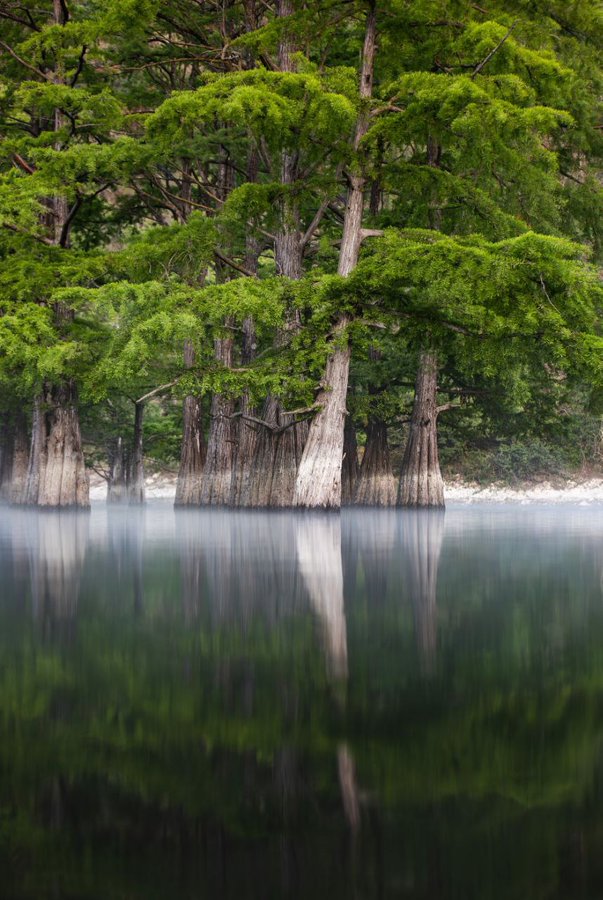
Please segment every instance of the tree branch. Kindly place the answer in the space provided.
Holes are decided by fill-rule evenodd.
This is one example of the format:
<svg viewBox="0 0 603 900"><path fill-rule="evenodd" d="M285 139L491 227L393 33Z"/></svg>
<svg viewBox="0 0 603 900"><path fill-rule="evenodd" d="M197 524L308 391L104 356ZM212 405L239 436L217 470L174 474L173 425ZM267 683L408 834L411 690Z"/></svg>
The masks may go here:
<svg viewBox="0 0 603 900"><path fill-rule="evenodd" d="M225 255L215 248L214 253L217 258L225 264L248 277L257 278L256 274Z"/></svg>
<svg viewBox="0 0 603 900"><path fill-rule="evenodd" d="M78 80L83 68L86 54L88 47L84 44L78 60L76 70L71 80L70 84L71 88L75 86Z"/></svg>
<svg viewBox="0 0 603 900"><path fill-rule="evenodd" d="M510 36L520 20L515 20L508 31L495 47L490 52L477 66L472 73L471 78L474 79L483 69L504 44Z"/></svg>
<svg viewBox="0 0 603 900"><path fill-rule="evenodd" d="M321 221L329 205L329 200L321 204L301 240L301 248L304 249L313 236Z"/></svg>
<svg viewBox="0 0 603 900"><path fill-rule="evenodd" d="M444 412L461 408L461 404L452 401L437 407L436 410L437 415Z"/></svg>
<svg viewBox="0 0 603 900"><path fill-rule="evenodd" d="M175 385L179 382L180 378L177 378L172 381L168 383L159 386L141 397L137 399L132 401L135 405L139 405L145 402L164 390L167 390Z"/></svg>
<svg viewBox="0 0 603 900"><path fill-rule="evenodd" d="M50 76L35 67L22 58L7 44L4 41L0 40L0 48L4 49L7 53L23 66L37 75L46 81L50 81L51 80Z"/></svg>

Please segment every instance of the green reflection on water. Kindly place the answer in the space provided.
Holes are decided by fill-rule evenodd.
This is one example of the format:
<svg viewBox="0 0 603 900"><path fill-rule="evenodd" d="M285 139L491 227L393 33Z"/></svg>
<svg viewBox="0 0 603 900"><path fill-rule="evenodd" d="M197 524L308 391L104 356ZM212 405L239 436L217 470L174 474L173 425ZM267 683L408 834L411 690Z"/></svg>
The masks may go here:
<svg viewBox="0 0 603 900"><path fill-rule="evenodd" d="M0 523L0 867L4 896L19 898L325 897L494 898L595 897L601 891L600 745L603 728L603 608L600 539L603 512L452 511L445 515L366 513L326 516L172 512L163 506L143 513L85 515L5 513Z"/></svg>

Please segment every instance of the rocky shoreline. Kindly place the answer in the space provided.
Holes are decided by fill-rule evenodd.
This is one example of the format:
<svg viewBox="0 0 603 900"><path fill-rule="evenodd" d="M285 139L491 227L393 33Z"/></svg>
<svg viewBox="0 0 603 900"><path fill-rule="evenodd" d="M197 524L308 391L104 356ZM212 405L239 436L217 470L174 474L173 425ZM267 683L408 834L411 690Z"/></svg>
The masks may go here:
<svg viewBox="0 0 603 900"><path fill-rule="evenodd" d="M589 478L572 480L521 484L515 487L503 484L482 485L463 482L459 480L446 483L445 495L447 502L471 504L480 503L504 503L523 504L542 503L555 504L568 503L586 505L603 503L603 478ZM145 492L147 500L160 499L174 499L176 488L176 473L157 473L148 476L145 480ZM106 482L99 476L93 474L91 478L90 497L93 502L105 501L106 496Z"/></svg>

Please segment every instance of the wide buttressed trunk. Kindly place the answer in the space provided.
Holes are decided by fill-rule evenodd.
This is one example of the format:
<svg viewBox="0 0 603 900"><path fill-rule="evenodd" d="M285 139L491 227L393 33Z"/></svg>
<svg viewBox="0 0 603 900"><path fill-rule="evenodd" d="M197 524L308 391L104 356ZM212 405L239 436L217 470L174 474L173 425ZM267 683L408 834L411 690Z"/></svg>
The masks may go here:
<svg viewBox="0 0 603 900"><path fill-rule="evenodd" d="M444 485L440 470L437 441L437 399L438 367L436 354L432 352L423 352L420 358L415 387L415 396L407 443L403 460L398 495L398 506L421 508L444 508Z"/></svg>
<svg viewBox="0 0 603 900"><path fill-rule="evenodd" d="M185 397L183 404L183 431L180 464L177 481L175 501L175 506L192 506L199 505L201 500L201 490L202 474L207 452L203 427L202 402L200 397L191 394ZM191 369L194 364L194 349L190 341L186 341L184 349L184 361L186 369Z"/></svg>
<svg viewBox="0 0 603 900"><path fill-rule="evenodd" d="M308 432L308 427L306 422L298 423L293 421L292 417L283 412L280 403L277 412L277 426L279 430L271 435L272 451L272 465L270 491L268 506L272 508L283 508L292 506L298 469Z"/></svg>
<svg viewBox="0 0 603 900"><path fill-rule="evenodd" d="M326 387L318 397L320 410L312 421L297 475L294 494L294 506L319 509L339 509L341 505L341 486L345 420L347 413L346 404L350 357L350 350L347 345L335 351L328 359L324 379Z"/></svg>
<svg viewBox="0 0 603 900"><path fill-rule="evenodd" d="M257 424L255 435L255 447L248 477L239 495L238 505L250 508L287 508L292 506L297 472L307 434L307 422L296 423L292 416L284 412L280 400L272 394L265 401L261 418L262 424Z"/></svg>
<svg viewBox="0 0 603 900"><path fill-rule="evenodd" d="M89 480L84 463L77 405L77 391L72 380L57 385L46 384L34 403L31 445L26 483L21 502L30 505L53 508L89 508Z"/></svg>
<svg viewBox="0 0 603 900"><path fill-rule="evenodd" d="M367 430L367 441L354 498L355 505L387 507L396 505L396 484L391 465L387 437L387 428L385 422L377 418L371 418L368 423Z"/></svg>
<svg viewBox="0 0 603 900"><path fill-rule="evenodd" d="M11 414L6 415L2 424L2 432L0 436L0 500L12 504L19 504L22 500L26 484L29 454L29 444L27 432L27 423L25 414L21 409Z"/></svg>

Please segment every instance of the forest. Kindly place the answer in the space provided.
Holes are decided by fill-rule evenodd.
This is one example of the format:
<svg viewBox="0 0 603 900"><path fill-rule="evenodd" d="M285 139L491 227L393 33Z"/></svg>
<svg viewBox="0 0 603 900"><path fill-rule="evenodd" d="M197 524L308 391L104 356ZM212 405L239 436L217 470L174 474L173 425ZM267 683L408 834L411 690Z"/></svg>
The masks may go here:
<svg viewBox="0 0 603 900"><path fill-rule="evenodd" d="M0 497L11 505L88 508L90 471L103 475L109 503L143 503L145 467L157 460L178 466L177 507L340 509L341 505L443 507L442 464L494 456L507 467L536 456L534 465L600 467L603 402L602 176L603 144L603 5L598 0L142 0L0 0Z"/></svg>

